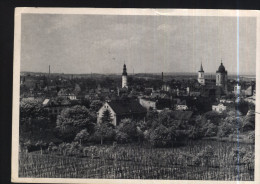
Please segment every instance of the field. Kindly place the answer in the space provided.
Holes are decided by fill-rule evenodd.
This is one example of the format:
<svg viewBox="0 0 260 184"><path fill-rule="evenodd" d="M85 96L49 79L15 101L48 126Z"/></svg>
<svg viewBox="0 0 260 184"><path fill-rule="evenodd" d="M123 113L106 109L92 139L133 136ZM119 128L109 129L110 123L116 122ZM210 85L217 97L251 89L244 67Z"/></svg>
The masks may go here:
<svg viewBox="0 0 260 184"><path fill-rule="evenodd" d="M98 146L89 150L85 157L80 158L78 157L60 156L53 154L41 154L33 152L27 154L23 153L19 155L19 177L54 178L97 178L120 179L160 179L191 180L237 180L250 181L254 180L254 165L249 163L243 162L238 163L232 154L234 149L237 149L237 144L228 142L207 141L194 141L183 147L171 148L152 148L147 146L133 145L118 145L115 147L106 145L102 146ZM254 144L240 144L238 149L243 149L249 152L254 152ZM207 149L211 146L215 152L212 155Z"/></svg>

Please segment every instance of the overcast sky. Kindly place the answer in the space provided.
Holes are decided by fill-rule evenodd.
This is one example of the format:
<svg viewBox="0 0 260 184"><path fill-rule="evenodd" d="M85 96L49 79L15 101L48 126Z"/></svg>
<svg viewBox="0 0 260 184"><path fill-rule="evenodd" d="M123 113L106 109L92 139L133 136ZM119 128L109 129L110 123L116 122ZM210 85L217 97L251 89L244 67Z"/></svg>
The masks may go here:
<svg viewBox="0 0 260 184"><path fill-rule="evenodd" d="M63 73L121 73L124 62L127 65L128 73L132 73L134 68L135 73L156 72L197 72L202 61L205 73L215 72L220 64L222 58L224 65L229 73L237 73L237 17L194 17L172 16L144 16L86 15L30 14L22 14L21 71L48 72L48 65L51 65L52 72ZM255 74L256 52L256 18L239 18L239 70L240 74Z"/></svg>

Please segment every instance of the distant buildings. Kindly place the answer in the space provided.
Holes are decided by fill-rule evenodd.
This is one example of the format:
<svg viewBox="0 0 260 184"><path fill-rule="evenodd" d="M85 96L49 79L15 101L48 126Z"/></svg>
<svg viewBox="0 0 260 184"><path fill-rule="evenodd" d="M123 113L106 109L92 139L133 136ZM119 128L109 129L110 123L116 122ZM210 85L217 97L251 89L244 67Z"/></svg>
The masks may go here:
<svg viewBox="0 0 260 184"><path fill-rule="evenodd" d="M70 99L71 100L77 100L76 94L68 89L62 89L58 92L58 96L61 97L66 97Z"/></svg>
<svg viewBox="0 0 260 184"><path fill-rule="evenodd" d="M212 105L212 110L217 112L220 113L221 113L226 110L227 107L221 103L220 103L216 105Z"/></svg>
<svg viewBox="0 0 260 184"><path fill-rule="evenodd" d="M91 79L80 79L76 78L70 79L52 75L48 77L32 75L33 76L21 76L20 99L27 98L33 99L38 98L44 100L42 106L47 109L50 115L57 116L65 108L75 105L84 105L88 107L93 101L99 101L99 105L95 110L97 113L97 122L100 123L104 112L108 110L111 115L112 122L115 126L124 118L141 119L145 117L147 110L153 109L159 112L165 109L170 109L177 112L176 114L188 111L195 114L202 113L212 110L220 113L233 106L235 101L238 103L242 99L248 102L255 103L255 82L253 81L228 81L227 71L222 62L216 72L216 78L205 78L204 70L202 64L198 72L198 76L186 77L188 76L173 78L170 80L164 80L164 75L162 71L162 81L157 78L150 80L148 76L136 76L136 78L128 81L127 70L125 63L123 66L122 76L118 76L110 81L99 76L98 80L93 80L91 74ZM235 98L232 92L239 95ZM213 104L217 102L220 104ZM104 105L99 109L102 104Z"/></svg>
<svg viewBox="0 0 260 184"><path fill-rule="evenodd" d="M186 103L186 100L184 100L180 101L178 104L177 102L176 109L177 110L188 110L188 107Z"/></svg>

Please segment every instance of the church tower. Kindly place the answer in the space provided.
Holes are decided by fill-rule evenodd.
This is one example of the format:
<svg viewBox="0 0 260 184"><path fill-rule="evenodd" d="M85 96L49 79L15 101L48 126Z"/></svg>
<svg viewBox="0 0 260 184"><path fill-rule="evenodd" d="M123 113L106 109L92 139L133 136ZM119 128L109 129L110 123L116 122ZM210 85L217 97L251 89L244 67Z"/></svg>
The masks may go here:
<svg viewBox="0 0 260 184"><path fill-rule="evenodd" d="M127 77L127 71L125 63L123 67L122 80L122 88L126 87L127 88L128 88Z"/></svg>
<svg viewBox="0 0 260 184"><path fill-rule="evenodd" d="M221 59L221 63L217 71L216 72L216 86L218 86L223 87L226 91L227 87L227 72L222 62L222 61Z"/></svg>
<svg viewBox="0 0 260 184"><path fill-rule="evenodd" d="M202 62L201 65L199 72L198 70L198 81L201 85L205 85L204 71L203 69Z"/></svg>

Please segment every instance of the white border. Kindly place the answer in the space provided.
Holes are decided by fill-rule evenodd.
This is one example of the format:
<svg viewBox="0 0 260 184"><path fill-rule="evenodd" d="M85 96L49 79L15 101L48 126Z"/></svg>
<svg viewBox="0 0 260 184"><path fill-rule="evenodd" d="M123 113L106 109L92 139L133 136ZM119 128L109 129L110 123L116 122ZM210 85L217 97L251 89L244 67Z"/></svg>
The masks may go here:
<svg viewBox="0 0 260 184"><path fill-rule="evenodd" d="M258 62L260 58L259 47L260 49L259 26L260 26L259 11L237 10L211 10L189 9L114 9L108 8L104 9L90 8L16 8L15 13L14 50L13 87L12 132L12 168L11 181L14 182L39 183L95 183L119 183L125 183L129 184L136 183L143 183L148 184L159 183L163 184L167 183L186 184L200 184L211 183L209 184L224 183L232 184L234 183L245 184L260 183L260 144L256 144L260 142L260 128L259 124L260 120L260 114L256 114L255 143L255 181L216 181L208 180L204 181L200 180L136 180L114 179L81 179L59 178L18 178L18 171L19 137L19 117L20 71L21 34L21 16L23 13L42 14L87 14L120 15L147 15L178 16L223 16L230 17L228 16L238 17L256 17L257 19L257 28L256 35L257 33L256 52L256 81L258 81L260 74L260 63ZM256 112L260 112L259 99L260 92L260 87L256 82Z"/></svg>

